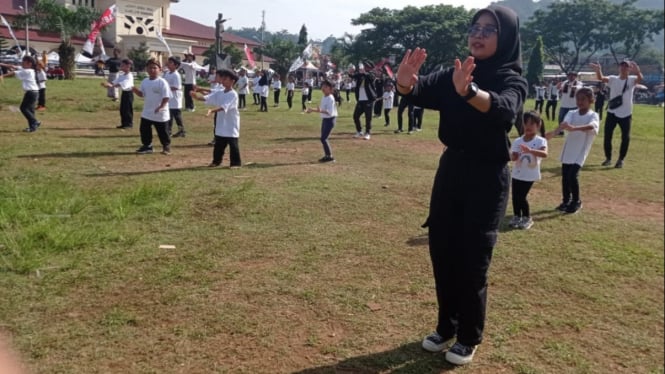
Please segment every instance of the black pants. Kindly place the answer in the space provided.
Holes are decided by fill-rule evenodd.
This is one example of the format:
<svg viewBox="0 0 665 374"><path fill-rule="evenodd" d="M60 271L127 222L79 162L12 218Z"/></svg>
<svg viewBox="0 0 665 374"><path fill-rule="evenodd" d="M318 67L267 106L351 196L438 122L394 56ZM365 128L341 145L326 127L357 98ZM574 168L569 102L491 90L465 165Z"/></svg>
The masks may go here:
<svg viewBox="0 0 665 374"><path fill-rule="evenodd" d="M602 120L603 116L604 106L605 100L603 99L600 100L598 99L597 98L594 104L594 110L599 116L599 120Z"/></svg>
<svg viewBox="0 0 665 374"><path fill-rule="evenodd" d="M546 106L545 110L547 119L550 120L557 120L556 113L557 106L558 102L558 100L547 100Z"/></svg>
<svg viewBox="0 0 665 374"><path fill-rule="evenodd" d="M430 212L427 222L429 229L429 249L433 268L439 312L436 331L446 339L456 335L459 342L468 346L477 345L482 341L485 322L488 280L487 276L495 244L497 240L499 224L506 210L510 179L508 168L506 162L475 161L467 153L453 150L449 147L443 154L435 177L430 205Z"/></svg>
<svg viewBox="0 0 665 374"><path fill-rule="evenodd" d="M384 109L384 111L385 125L388 126L390 125L390 115L391 108L387 108L389 109Z"/></svg>
<svg viewBox="0 0 665 374"><path fill-rule="evenodd" d="M134 95L132 91L122 91L120 99L120 109L119 109L121 120L121 125L124 127L133 127L133 107Z"/></svg>
<svg viewBox="0 0 665 374"><path fill-rule="evenodd" d="M279 105L280 100L280 96L281 90L279 89L275 89L274 92L274 102L275 106Z"/></svg>
<svg viewBox="0 0 665 374"><path fill-rule="evenodd" d="M575 202L580 201L580 194L579 181L578 177L581 166L577 164L562 164L562 202L564 203Z"/></svg>
<svg viewBox="0 0 665 374"><path fill-rule="evenodd" d="M260 94L255 92L254 94L253 92L253 97L254 105L258 105L260 104L260 100L261 96Z"/></svg>
<svg viewBox="0 0 665 374"><path fill-rule="evenodd" d="M241 109L246 107L246 94L239 94L238 97L238 108Z"/></svg>
<svg viewBox="0 0 665 374"><path fill-rule="evenodd" d="M195 107L193 98L191 96L191 91L193 90L194 84L184 84L184 91L185 105L185 109L188 109L193 110Z"/></svg>
<svg viewBox="0 0 665 374"><path fill-rule="evenodd" d="M413 105L408 102L405 98L401 98L398 108L397 114L398 130L403 130L403 113L406 108L408 108L407 115L408 127L408 131L413 131Z"/></svg>
<svg viewBox="0 0 665 374"><path fill-rule="evenodd" d="M511 189L512 193L512 198L513 212L515 216L520 217L530 217L530 210L528 201L527 196L530 190L533 185L533 181L524 181L512 178L512 183Z"/></svg>
<svg viewBox="0 0 665 374"><path fill-rule="evenodd" d="M263 96L261 96L260 99L260 111L267 112L268 110L267 101L267 97Z"/></svg>
<svg viewBox="0 0 665 374"><path fill-rule="evenodd" d="M375 101L373 107L373 111L374 115L378 117L381 115L382 107L383 105L382 100L377 100L379 101Z"/></svg>
<svg viewBox="0 0 665 374"><path fill-rule="evenodd" d="M355 127L357 132L362 132L360 120L361 115L365 114L365 125L366 133L370 133L372 125L371 123L372 119L373 102L365 100L363 101L358 101L356 104L353 115L353 119Z"/></svg>
<svg viewBox="0 0 665 374"><path fill-rule="evenodd" d="M38 99L39 93L38 91L25 91L20 107L20 111L26 119L28 123L28 127L34 128L38 122L35 117L35 106Z"/></svg>
<svg viewBox="0 0 665 374"><path fill-rule="evenodd" d="M288 108L290 109L292 108L293 102L294 91L293 90L289 90L288 92L287 90L287 99L286 97Z"/></svg>
<svg viewBox="0 0 665 374"><path fill-rule="evenodd" d="M540 112L538 113L542 114L543 108L543 104L544 100L542 99L536 99L535 102L535 106L534 110Z"/></svg>
<svg viewBox="0 0 665 374"><path fill-rule="evenodd" d="M167 122L157 122L141 117L140 128L141 143L145 146L152 146L153 135L152 132L152 126L154 126L157 132L161 145L166 148L170 146L170 137L166 130Z"/></svg>
<svg viewBox="0 0 665 374"><path fill-rule="evenodd" d="M414 127L417 129L421 129L422 125L424 110L423 108L414 108L413 113L414 123Z"/></svg>
<svg viewBox="0 0 665 374"><path fill-rule="evenodd" d="M304 112L307 108L306 104L307 102L307 95L302 95L302 109Z"/></svg>
<svg viewBox="0 0 665 374"><path fill-rule="evenodd" d="M350 100L350 94L351 90L349 89L345 89L346 97L346 101L349 102Z"/></svg>
<svg viewBox="0 0 665 374"><path fill-rule="evenodd" d="M621 141L619 155L619 160L623 160L627 153L630 141L630 134L632 118L632 114L624 118L620 118L614 115L614 113L608 112L606 118L604 130L604 151L606 159L610 160L612 156L612 137L617 124L618 124L621 130Z"/></svg>
<svg viewBox="0 0 665 374"><path fill-rule="evenodd" d="M181 109L174 108L170 108L169 110L170 114L170 118L167 122L167 132L171 137L172 133L172 128L174 119L176 123L179 131L184 133L185 131L182 118L182 113Z"/></svg>
<svg viewBox="0 0 665 374"><path fill-rule="evenodd" d="M45 107L46 94L45 93L46 89L45 88L41 88L40 90L39 88L38 102L37 106Z"/></svg>
<svg viewBox="0 0 665 374"><path fill-rule="evenodd" d="M228 144L230 150L229 154L230 156L230 166L241 166L241 161L239 147L238 138L228 137L224 137L215 135L215 142L213 150L213 159L212 163L216 165L220 165L222 161L225 150Z"/></svg>

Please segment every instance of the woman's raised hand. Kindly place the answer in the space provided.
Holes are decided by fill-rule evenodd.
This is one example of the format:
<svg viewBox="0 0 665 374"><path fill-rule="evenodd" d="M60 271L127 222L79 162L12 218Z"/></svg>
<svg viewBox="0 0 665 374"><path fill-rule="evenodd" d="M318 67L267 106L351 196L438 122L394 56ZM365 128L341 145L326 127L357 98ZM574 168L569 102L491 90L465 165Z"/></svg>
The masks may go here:
<svg viewBox="0 0 665 374"><path fill-rule="evenodd" d="M414 50L407 50L399 66L396 80L398 85L404 87L411 87L418 81L418 72L427 57L426 49L417 48Z"/></svg>

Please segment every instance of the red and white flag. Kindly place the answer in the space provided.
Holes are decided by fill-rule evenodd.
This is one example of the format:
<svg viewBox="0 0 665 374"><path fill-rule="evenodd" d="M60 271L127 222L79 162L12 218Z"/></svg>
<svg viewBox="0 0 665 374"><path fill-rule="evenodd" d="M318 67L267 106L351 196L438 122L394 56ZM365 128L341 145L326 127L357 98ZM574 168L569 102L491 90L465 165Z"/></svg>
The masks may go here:
<svg viewBox="0 0 665 374"><path fill-rule="evenodd" d="M251 51L245 43L244 45L244 50L246 58L250 65L250 67L254 68L255 66L255 61Z"/></svg>
<svg viewBox="0 0 665 374"><path fill-rule="evenodd" d="M386 72L390 78L391 79L395 79L394 76L394 74L389 64L387 62L383 67Z"/></svg>
<svg viewBox="0 0 665 374"><path fill-rule="evenodd" d="M88 58L92 57L93 49L95 41L102 28L110 24L114 21L115 17L116 5L114 4L104 11L102 15L99 19L94 21L91 25L91 31L86 40L82 48L82 54Z"/></svg>

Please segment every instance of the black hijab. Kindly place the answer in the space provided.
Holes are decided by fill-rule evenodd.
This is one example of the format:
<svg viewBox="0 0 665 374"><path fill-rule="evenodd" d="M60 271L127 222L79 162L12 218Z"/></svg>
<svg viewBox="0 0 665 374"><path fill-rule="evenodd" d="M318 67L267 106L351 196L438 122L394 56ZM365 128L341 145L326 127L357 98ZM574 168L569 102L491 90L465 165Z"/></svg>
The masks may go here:
<svg viewBox="0 0 665 374"><path fill-rule="evenodd" d="M519 31L519 20L517 14L509 8L497 5L492 5L484 9L478 11L473 17L471 22L472 26L478 19L481 14L488 13L497 21L498 34L497 49L494 55L488 59L475 61L476 67L473 72L474 78L477 82L487 82L496 80L497 75L521 75L522 71L521 52L521 47Z"/></svg>

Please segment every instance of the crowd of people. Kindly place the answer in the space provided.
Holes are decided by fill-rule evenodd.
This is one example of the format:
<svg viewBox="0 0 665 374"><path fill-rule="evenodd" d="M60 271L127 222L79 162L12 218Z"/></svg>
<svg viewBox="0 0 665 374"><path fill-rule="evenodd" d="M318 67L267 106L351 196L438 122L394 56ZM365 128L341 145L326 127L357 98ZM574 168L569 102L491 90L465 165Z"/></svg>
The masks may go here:
<svg viewBox="0 0 665 374"><path fill-rule="evenodd" d="M633 89L643 79L638 65L630 61L621 62L619 75L604 76L599 65L591 64L599 81L608 85L608 94L604 96L583 85L572 71L565 81L536 86L536 108L523 114L523 133L511 143L509 133L517 117L521 115L529 87L522 75L521 50L518 16L504 6L492 5L475 13L468 30L469 57L455 60L452 67L424 75L418 73L427 58L427 51L418 47L406 51L395 76L391 77L368 61L349 67L346 76L338 74L320 84L323 97L319 105L310 105L315 84L311 75L304 80L300 93L303 113L319 113L321 117L320 139L323 149L322 164L335 161L329 138L335 126L339 107L344 102L355 102L352 117L356 138L371 140L373 119L384 117L384 127L391 126L390 111L397 106L397 134L403 132L402 114L407 111L408 133L421 130L423 109L439 111L438 136L444 148L434 180L426 224L438 304L436 329L422 340L422 348L432 352L445 351L445 360L457 365L469 364L484 337L488 273L493 251L512 190L513 217L509 222L510 228L529 229L534 225L527 197L534 183L541 179L540 161L548 156L548 140L565 133L565 141L560 155L562 200L556 210L574 214L582 208L579 175L599 131L600 115L594 109L594 101L608 101L609 107L605 122L605 167L612 162L612 132L618 124L622 132L619 154L615 167L623 167L630 139ZM135 87L131 59L121 59L116 49L112 62L113 70L103 85L112 101L119 99L120 129L133 128L133 100L136 95L144 101L139 125L141 146L135 151L140 154L153 153L153 127L157 133L164 155L171 154L171 138L187 136L181 110L195 111L195 101L203 101L209 108L206 115L213 116L212 167L221 166L228 146L230 168L242 167L239 143L241 111L247 110L247 97L250 93L259 112L268 112L270 90L273 94L273 107L281 106L282 78L267 71L260 71L251 79L243 68L238 72L226 69L215 70L209 89L196 86L195 71L200 68L189 53L182 59L169 56L165 70L155 58L147 62L147 77ZM28 123L27 132L36 132L41 124L35 117L35 108L41 97L42 69L32 57L25 56L20 67L4 65L22 81L24 93L21 110ZM288 110L292 109L296 88L294 76L287 76L284 89ZM547 121L556 121L557 126L546 133L543 105ZM178 128L174 134L173 120Z"/></svg>

